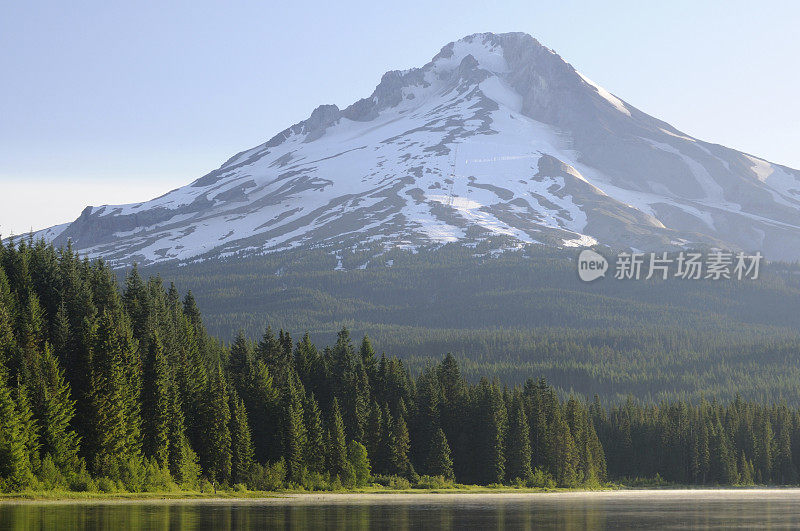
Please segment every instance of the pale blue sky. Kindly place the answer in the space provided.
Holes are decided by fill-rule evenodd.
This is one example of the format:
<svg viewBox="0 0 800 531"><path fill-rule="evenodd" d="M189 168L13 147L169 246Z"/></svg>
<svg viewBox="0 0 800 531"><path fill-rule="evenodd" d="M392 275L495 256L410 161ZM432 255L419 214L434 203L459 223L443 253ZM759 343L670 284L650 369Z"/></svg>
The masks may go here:
<svg viewBox="0 0 800 531"><path fill-rule="evenodd" d="M263 2L226 1L145 2L0 0L0 234L18 233L75 219L84 206L145 200L186 183L219 166L230 155L257 144L305 117L320 103L334 103L342 107L370 94L384 71L424 65L446 43L475 32L527 31L592 79L631 104L693 135L800 169L800 36L800 2L723 1L621 2L469 2Z"/></svg>

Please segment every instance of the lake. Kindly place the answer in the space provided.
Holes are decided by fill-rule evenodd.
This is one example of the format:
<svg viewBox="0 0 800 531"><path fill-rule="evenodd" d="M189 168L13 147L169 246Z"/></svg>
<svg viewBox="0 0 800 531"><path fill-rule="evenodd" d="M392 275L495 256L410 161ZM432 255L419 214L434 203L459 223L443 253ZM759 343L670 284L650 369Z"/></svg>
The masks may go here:
<svg viewBox="0 0 800 531"><path fill-rule="evenodd" d="M290 497L258 500L218 500L66 502L28 502L0 504L0 529L107 529L117 531L125 529L413 529L425 528L446 529L611 529L642 528L685 529L701 527L707 529L754 528L800 528L800 489L769 489L721 490L620 491L612 492L529 494L525 493L383 494L304 494Z"/></svg>

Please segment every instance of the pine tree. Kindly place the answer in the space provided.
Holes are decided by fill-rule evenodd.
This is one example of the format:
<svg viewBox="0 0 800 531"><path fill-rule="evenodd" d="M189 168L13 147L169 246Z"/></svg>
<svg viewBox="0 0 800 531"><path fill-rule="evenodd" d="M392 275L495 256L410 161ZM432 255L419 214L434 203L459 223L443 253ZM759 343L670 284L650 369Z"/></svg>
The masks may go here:
<svg viewBox="0 0 800 531"><path fill-rule="evenodd" d="M333 475L343 475L347 466L347 458L344 427L338 401L335 397L332 403L330 416L329 427L327 433L327 467L329 472Z"/></svg>
<svg viewBox="0 0 800 531"><path fill-rule="evenodd" d="M78 454L80 438L70 426L75 414L75 402L71 399L69 386L65 380L63 371L48 345L46 345L41 360L41 371L42 377L38 393L40 402L41 418L41 429L42 455L49 455L61 472L67 474L77 471L80 465Z"/></svg>
<svg viewBox="0 0 800 531"><path fill-rule="evenodd" d="M229 370L236 389L239 393L245 395L248 391L249 377L252 363L253 363L251 348L242 330L239 330L235 340L230 349L229 364Z"/></svg>
<svg viewBox="0 0 800 531"><path fill-rule="evenodd" d="M138 453L137 441L132 441L131 427L136 425L136 419L128 418L132 413L131 394L126 388L128 383L124 373L125 367L125 354L123 350L130 347L120 336L117 325L108 312L104 312L98 325L92 353L93 368L92 373L93 437L89 455L94 457L94 468L97 473L105 475L113 474L120 464L127 462Z"/></svg>
<svg viewBox="0 0 800 531"><path fill-rule="evenodd" d="M773 432L771 423L768 417L765 417L762 426L761 436L757 441L756 451L757 457L757 466L756 464L757 476L760 483L769 483L772 481L773 453Z"/></svg>
<svg viewBox="0 0 800 531"><path fill-rule="evenodd" d="M376 353L372 345L369 337L365 334L362 340L359 351L360 356L367 375L370 381L375 379L377 367L377 362Z"/></svg>
<svg viewBox="0 0 800 531"><path fill-rule="evenodd" d="M268 326L262 338L259 342L257 348L257 357L265 363L270 373L279 381L283 381L287 367L288 360L284 358L284 353L283 346L275 336L270 326Z"/></svg>
<svg viewBox="0 0 800 531"><path fill-rule="evenodd" d="M307 437L306 452L304 461L309 471L313 472L322 473L325 468L325 436L321 413L317 402L312 392L312 394L306 396L303 411Z"/></svg>
<svg viewBox="0 0 800 531"><path fill-rule="evenodd" d="M138 265L134 263L132 269L125 279L125 288L122 299L126 312L130 318L134 336L143 340L150 339L145 335L150 327L148 321L150 317L151 308L149 299L145 284L138 271ZM146 343L143 347L147 347Z"/></svg>
<svg viewBox="0 0 800 531"><path fill-rule="evenodd" d="M305 388L313 392L312 383L312 377L313 367L316 362L319 355L316 348L310 339L310 335L306 332L300 342L299 341L294 353L294 368Z"/></svg>
<svg viewBox="0 0 800 531"><path fill-rule="evenodd" d="M779 427L776 443L775 468L775 479L779 484L786 485L794 483L796 479L792 458L791 442L788 423L789 423L788 414L782 407L782 411L784 418Z"/></svg>
<svg viewBox="0 0 800 531"><path fill-rule="evenodd" d="M183 313L188 319L190 324L197 328L201 325L201 315L191 290L189 290L183 300Z"/></svg>
<svg viewBox="0 0 800 531"><path fill-rule="evenodd" d="M426 466L427 474L434 476L441 476L449 480L454 480L453 462L451 456L451 452L444 431L440 428L436 430L432 440Z"/></svg>
<svg viewBox="0 0 800 531"><path fill-rule="evenodd" d="M282 406L283 414L283 438L284 455L289 480L298 484L302 483L305 469L305 459L307 455L307 434L304 419L302 392L301 384L297 381L295 375L291 375L284 390L284 394Z"/></svg>
<svg viewBox="0 0 800 531"><path fill-rule="evenodd" d="M746 458L744 451L742 451L740 456L739 465L740 474L739 479L739 484L745 486L749 486L754 484L753 472L753 468L752 464Z"/></svg>
<svg viewBox="0 0 800 531"><path fill-rule="evenodd" d="M169 432L169 469L172 477L182 485L189 487L194 486L200 474L200 468L197 455L192 448L186 434L183 412L180 402L180 395L176 385L170 389Z"/></svg>
<svg viewBox="0 0 800 531"><path fill-rule="evenodd" d="M34 478L29 456L28 441L10 390L5 381L4 377L0 374L0 483L4 483L9 490L21 490L33 484Z"/></svg>
<svg viewBox="0 0 800 531"><path fill-rule="evenodd" d="M213 480L226 485L231 477L232 457L230 423L231 416L227 386L221 368L219 367L213 372L209 382L209 387L207 392L206 425L206 434L203 457L201 461L203 468Z"/></svg>
<svg viewBox="0 0 800 531"><path fill-rule="evenodd" d="M274 380L265 362L258 358L251 364L247 388L243 393L248 415L249 423L253 432L256 460L260 462L277 461L282 455L284 446L279 427L281 421L280 416L280 392L274 384Z"/></svg>
<svg viewBox="0 0 800 531"><path fill-rule="evenodd" d="M232 410L230 427L231 437L231 479L232 483L247 483L250 478L250 474L253 464L253 460L254 452L251 432L247 420L247 414L244 403L236 393L232 391L231 396L231 410Z"/></svg>
<svg viewBox="0 0 800 531"><path fill-rule="evenodd" d="M525 412L524 402L521 394L517 395L514 400L512 409L510 413L507 467L506 473L508 482L513 482L518 479L528 482L532 478L531 459L531 448L529 436L530 430Z"/></svg>
<svg viewBox="0 0 800 531"><path fill-rule="evenodd" d="M182 312L177 317L177 352L175 365L176 371L176 380L180 394L180 402L183 407L184 420L192 447L196 449L202 448L205 437L204 431L205 427L203 405L206 400L205 392L208 387L208 372L200 354L197 329Z"/></svg>
<svg viewBox="0 0 800 531"><path fill-rule="evenodd" d="M35 473L39 470L41 462L39 451L41 446L39 440L39 426L34 416L27 388L22 383L18 377L18 381L14 396L17 417L20 429L20 434L24 443L31 469Z"/></svg>
<svg viewBox="0 0 800 531"><path fill-rule="evenodd" d="M390 426L389 457L389 464L391 473L403 476L409 476L412 470L408 456L410 448L410 443L409 434L406 423L402 415L397 415L392 421Z"/></svg>
<svg viewBox="0 0 800 531"><path fill-rule="evenodd" d="M169 445L170 441L169 424L171 412L170 395L171 381L166 358L159 331L154 329L148 342L148 351L145 358L143 380L143 394L142 399L144 407L143 422L143 449L146 456L154 458L161 467L167 466L170 450Z"/></svg>
<svg viewBox="0 0 800 531"><path fill-rule="evenodd" d="M576 446L568 424L559 406L554 412L553 427L548 440L548 452L552 457L552 466L555 471L554 477L560 486L569 487L573 487L577 485L579 481L578 474L579 458Z"/></svg>
<svg viewBox="0 0 800 531"><path fill-rule="evenodd" d="M381 409L375 401L371 406L366 428L365 439L365 444L371 461L373 465L374 470L383 472L385 465L382 459L383 449L383 440L384 422Z"/></svg>

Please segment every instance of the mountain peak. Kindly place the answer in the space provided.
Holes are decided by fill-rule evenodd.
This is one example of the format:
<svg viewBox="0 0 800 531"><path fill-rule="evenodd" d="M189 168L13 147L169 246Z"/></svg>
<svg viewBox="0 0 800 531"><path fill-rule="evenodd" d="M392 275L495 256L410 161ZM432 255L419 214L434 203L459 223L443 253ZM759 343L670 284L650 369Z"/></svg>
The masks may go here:
<svg viewBox="0 0 800 531"><path fill-rule="evenodd" d="M373 254L390 247L415 247L457 242L472 246L496 240L502 248L531 244L562 246L606 245L653 250L703 246L761 251L771 258L800 258L800 173L726 148L697 140L640 111L579 73L557 54L525 33L477 33L447 44L425 66L385 72L371 95L341 109L334 105L320 105L307 117L262 144L237 154L219 168L184 187L144 203L86 209L74 223L41 233L62 243L71 238L76 248L117 263L195 260L314 247L368 249Z"/></svg>

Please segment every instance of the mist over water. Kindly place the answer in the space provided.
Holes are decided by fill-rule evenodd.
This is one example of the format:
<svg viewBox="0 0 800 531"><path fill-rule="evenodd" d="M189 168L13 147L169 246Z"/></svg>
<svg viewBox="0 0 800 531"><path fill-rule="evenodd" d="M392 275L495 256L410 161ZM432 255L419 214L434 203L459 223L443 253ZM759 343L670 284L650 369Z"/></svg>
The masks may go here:
<svg viewBox="0 0 800 531"><path fill-rule="evenodd" d="M284 499L232 501L168 501L85 503L32 503L0 505L0 529L149 529L164 528L185 530L204 529L413 529L423 528L454 529L604 529L649 528L671 529L794 528L800 526L800 490L794 489L764 490L644 491L549 494L501 494L365 495L351 496L331 495L309 496L298 499Z"/></svg>

